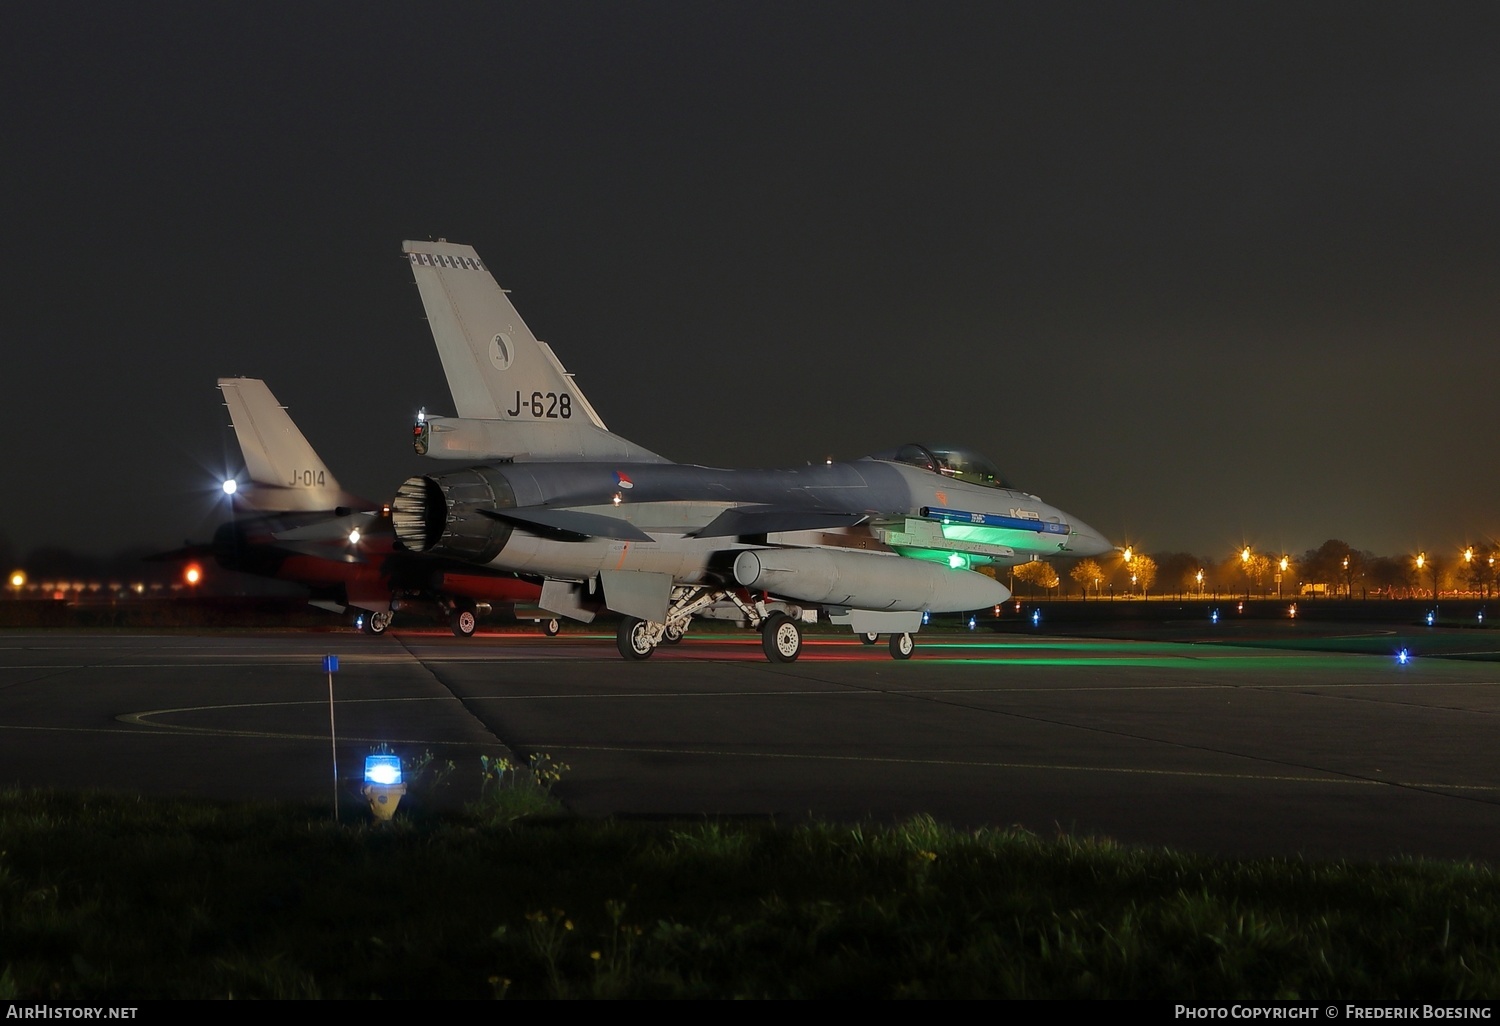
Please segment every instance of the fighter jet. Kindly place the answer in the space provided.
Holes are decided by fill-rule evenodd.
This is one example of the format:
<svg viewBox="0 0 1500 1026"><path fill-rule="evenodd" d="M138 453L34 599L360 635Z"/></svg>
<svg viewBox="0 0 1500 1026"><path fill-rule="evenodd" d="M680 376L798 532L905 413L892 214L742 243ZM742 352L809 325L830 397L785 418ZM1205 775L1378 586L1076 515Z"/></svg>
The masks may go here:
<svg viewBox="0 0 1500 1026"><path fill-rule="evenodd" d="M311 604L334 611L356 613L365 632L383 634L402 605L420 601L438 604L457 636L472 636L481 604L513 609L516 603L536 603L540 586L507 573L418 556L396 547L388 509L345 492L263 381L250 378L221 378L218 382L244 457L244 480L232 477L223 484L237 515L217 529L210 552L225 568L306 585L312 592ZM548 618L546 632L556 634L559 626L555 618Z"/></svg>
<svg viewBox="0 0 1500 1026"><path fill-rule="evenodd" d="M1111 551L1111 542L1076 518L1008 485L991 462L963 448L908 443L858 460L776 470L731 470L676 464L610 432L549 346L536 339L472 247L449 242L404 243L459 416L420 418L413 431L416 452L434 458L490 461L462 470L411 477L391 502L396 538L411 551L542 577L541 607L587 623L605 608L621 615L616 644L625 659L647 659L660 643L679 640L695 617L726 619L760 631L767 659L789 663L800 654L803 626L823 616L868 640L886 633L893 658L909 659L925 613L983 610L1010 597L993 570L1044 556L1082 557Z"/></svg>

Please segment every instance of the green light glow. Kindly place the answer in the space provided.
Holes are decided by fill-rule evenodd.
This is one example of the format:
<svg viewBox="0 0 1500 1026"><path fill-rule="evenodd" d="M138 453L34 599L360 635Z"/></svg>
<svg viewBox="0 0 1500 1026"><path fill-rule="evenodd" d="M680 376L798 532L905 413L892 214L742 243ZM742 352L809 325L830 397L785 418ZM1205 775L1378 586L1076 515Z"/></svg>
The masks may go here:
<svg viewBox="0 0 1500 1026"><path fill-rule="evenodd" d="M1035 550L1042 535L1037 532L1016 529L957 523L944 523L941 528L944 538L951 541L959 541L1007 547L1025 551ZM1047 536L1059 543L1065 539L1062 535Z"/></svg>
<svg viewBox="0 0 1500 1026"><path fill-rule="evenodd" d="M958 569L971 568L976 565L984 565L990 563L990 557L966 553L957 553L947 549L937 549L897 545L892 547L902 556L937 563L949 568ZM953 563L956 558L959 563Z"/></svg>

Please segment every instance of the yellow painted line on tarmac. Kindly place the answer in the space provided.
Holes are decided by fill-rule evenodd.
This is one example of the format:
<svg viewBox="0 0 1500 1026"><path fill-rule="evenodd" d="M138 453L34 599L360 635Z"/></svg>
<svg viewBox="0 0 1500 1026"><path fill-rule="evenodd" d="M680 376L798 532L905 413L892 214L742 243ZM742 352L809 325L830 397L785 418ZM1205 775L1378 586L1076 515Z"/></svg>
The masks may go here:
<svg viewBox="0 0 1500 1026"><path fill-rule="evenodd" d="M167 725L140 724L146 731L98 727L35 726L0 724L0 731L36 732L107 735L138 737L144 733L156 736L214 736L282 740L316 741L327 744L328 734L302 734L187 727ZM473 742L404 738L347 736L341 735L338 743L401 744L418 744L430 746L444 746L482 747Z"/></svg>
<svg viewBox="0 0 1500 1026"><path fill-rule="evenodd" d="M116 717L117 721L131 725L169 730L220 733L216 728L204 728L153 722L158 717L191 713L304 706L328 707L327 700L226 704L173 708L121 714ZM338 699L334 707L354 705L421 702L459 702L458 698L451 696L422 696L418 697L396 697L357 699ZM255 732L227 731L234 734L250 733L256 736L262 736ZM263 735L268 736L302 736L298 735Z"/></svg>
<svg viewBox="0 0 1500 1026"><path fill-rule="evenodd" d="M1237 773L1204 771L1153 769L1130 767L910 758L704 749L572 745L564 743L531 742L529 748L568 752L595 752L773 760L835 762L866 764L1094 773L1195 779L1324 784L1354 786L1397 787L1488 792L1500 792L1500 785L1467 785L1447 783L1421 783L1377 780L1339 775L1313 776Z"/></svg>
<svg viewBox="0 0 1500 1026"><path fill-rule="evenodd" d="M1479 687L1500 686L1500 682L1477 681L1383 682L1270 684L1254 683L1231 684L1209 683L1123 685L1032 686L1028 687L1005 686L928 688L883 688L874 685L829 681L824 689L761 689L734 691L589 692L585 693L549 692L530 694L468 694L464 701L510 701L717 698L833 697L923 696L953 694L1064 694L1094 692L1256 691L1389 688L1393 689Z"/></svg>

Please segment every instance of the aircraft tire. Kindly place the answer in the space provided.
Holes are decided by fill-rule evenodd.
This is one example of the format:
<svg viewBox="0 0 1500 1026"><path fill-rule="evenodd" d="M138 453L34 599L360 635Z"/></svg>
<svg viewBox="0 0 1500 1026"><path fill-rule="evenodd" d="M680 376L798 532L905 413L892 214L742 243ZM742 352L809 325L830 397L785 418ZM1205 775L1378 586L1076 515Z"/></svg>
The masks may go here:
<svg viewBox="0 0 1500 1026"><path fill-rule="evenodd" d="M458 637L470 637L475 633L477 622L474 611L466 609L455 610L450 619L450 624L453 634Z"/></svg>
<svg viewBox="0 0 1500 1026"><path fill-rule="evenodd" d="M870 646L875 645L878 641L879 635L875 632L862 632L857 635L862 645Z"/></svg>
<svg viewBox="0 0 1500 1026"><path fill-rule="evenodd" d="M676 644L680 643L685 635L685 627L674 624L667 624L662 641L669 644Z"/></svg>
<svg viewBox="0 0 1500 1026"><path fill-rule="evenodd" d="M543 621L542 629L545 635L549 637L556 637L560 632L560 622L556 617Z"/></svg>
<svg viewBox="0 0 1500 1026"><path fill-rule="evenodd" d="M776 613L768 617L762 628L762 643L767 659L774 663L789 663L795 661L800 653L802 641L801 631L797 621L783 613Z"/></svg>
<svg viewBox="0 0 1500 1026"><path fill-rule="evenodd" d="M365 616L363 629L367 633L373 635L382 635L388 630L392 619L392 613L380 611L372 611Z"/></svg>
<svg viewBox="0 0 1500 1026"><path fill-rule="evenodd" d="M900 660L906 660L910 658L914 650L914 640L911 634L907 633L891 634L890 643L890 652L893 659Z"/></svg>
<svg viewBox="0 0 1500 1026"><path fill-rule="evenodd" d="M649 658L654 651L654 647L650 642L646 620L627 616L622 618L617 634L617 648L624 659L632 661L640 661Z"/></svg>

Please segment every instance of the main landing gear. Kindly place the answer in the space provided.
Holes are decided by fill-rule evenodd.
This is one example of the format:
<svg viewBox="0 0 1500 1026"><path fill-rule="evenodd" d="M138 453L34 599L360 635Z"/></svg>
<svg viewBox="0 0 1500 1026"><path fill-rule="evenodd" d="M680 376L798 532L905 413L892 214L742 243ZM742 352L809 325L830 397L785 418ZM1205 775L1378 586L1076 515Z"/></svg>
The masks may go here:
<svg viewBox="0 0 1500 1026"><path fill-rule="evenodd" d="M798 607L765 600L752 604L734 590L705 587L674 588L664 623L628 616L622 617L617 632L617 647L622 657L631 661L647 660L659 645L679 643L694 616L702 614L716 603L733 604L742 616L740 623L760 630L763 653L771 663L789 663L797 660L803 643L802 626L797 616ZM892 658L905 661L912 656L915 646L913 633L904 632L889 635L889 650ZM880 636L877 632L859 632L855 635L866 645L877 644ZM712 611L717 619L732 619L721 609Z"/></svg>
<svg viewBox="0 0 1500 1026"><path fill-rule="evenodd" d="M393 614L385 611L372 611L364 614L361 618L361 628L365 633L373 635L380 635L385 633L391 625Z"/></svg>
<svg viewBox="0 0 1500 1026"><path fill-rule="evenodd" d="M768 660L774 663L789 663L795 661L800 653L802 638L800 627L797 621L784 613L776 612L767 617L761 629L763 649Z"/></svg>
<svg viewBox="0 0 1500 1026"><path fill-rule="evenodd" d="M626 616L622 618L617 633L617 647L621 655L627 660L638 661L649 658L654 651L658 640L653 638L652 624L638 618Z"/></svg>
<svg viewBox="0 0 1500 1026"><path fill-rule="evenodd" d="M471 637L476 630L477 622L474 611L469 609L457 609L451 614L450 623L453 634L458 637Z"/></svg>

